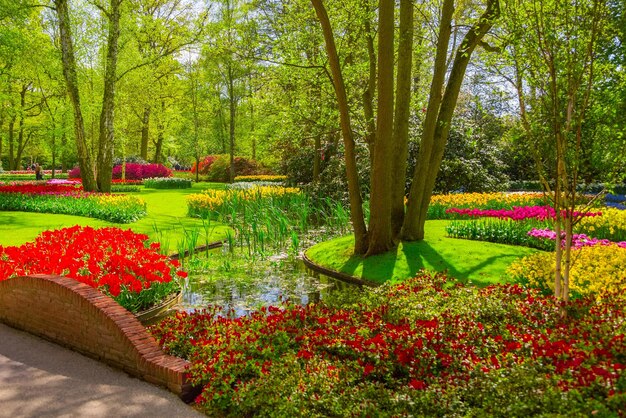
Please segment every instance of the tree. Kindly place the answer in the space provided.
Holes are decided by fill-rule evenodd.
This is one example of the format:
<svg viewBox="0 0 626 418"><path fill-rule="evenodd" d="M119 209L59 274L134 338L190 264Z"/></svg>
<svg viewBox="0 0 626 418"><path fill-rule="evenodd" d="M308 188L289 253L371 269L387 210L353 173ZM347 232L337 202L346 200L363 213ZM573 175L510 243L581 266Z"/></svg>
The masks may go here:
<svg viewBox="0 0 626 418"><path fill-rule="evenodd" d="M97 190L96 178L91 156L86 139L85 128L81 103L77 73L77 67L71 27L69 9L67 0L54 0L55 10L57 15L59 28L59 38L62 55L63 74L67 85L67 89L74 115L74 133L77 150L77 155L81 174L81 178L84 190L89 191Z"/></svg>
<svg viewBox="0 0 626 418"><path fill-rule="evenodd" d="M488 0L485 9L465 34L454 55L447 82L451 28L454 10L454 0L445 0L442 5L429 101L420 146L420 152L408 199L406 216L401 220L404 209L404 177L397 172L406 166L406 149L409 113L406 109L410 102L412 63L409 57L412 53L413 4L410 0L400 1L400 40L398 44L397 92L394 96L394 3L387 0L379 0L378 32L377 97L376 135L373 148L372 187L370 198L371 211L369 229L365 227L361 208L362 200L359 190L350 117L350 109L330 19L321 0L311 0L324 34L325 43L337 98L344 141L347 174L350 194L352 222L355 234L355 253L371 255L389 250L394 244L394 237L409 240L419 240L424 238L424 227L428 205L435 183L450 127L450 123L467 66L473 51L480 44L500 13L499 0Z"/></svg>
<svg viewBox="0 0 626 418"><path fill-rule="evenodd" d="M564 244L557 238L555 246L555 296L565 301L569 300L569 276L572 260L571 254L573 226L580 218L575 214L584 150L583 135L586 117L592 105L591 100L594 85L597 81L596 72L596 53L607 19L606 3L600 0L546 1L529 0L509 5L509 26L513 41L508 49L515 72L515 84L518 94L520 115L529 145L535 149L536 166L542 185L551 198L556 216L554 223L555 236L564 238Z"/></svg>

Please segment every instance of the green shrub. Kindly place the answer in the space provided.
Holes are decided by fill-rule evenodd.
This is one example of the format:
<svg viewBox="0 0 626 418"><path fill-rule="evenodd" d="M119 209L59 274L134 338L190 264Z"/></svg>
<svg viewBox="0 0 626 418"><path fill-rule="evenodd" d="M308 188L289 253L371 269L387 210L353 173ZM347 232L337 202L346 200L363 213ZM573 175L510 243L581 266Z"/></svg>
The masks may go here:
<svg viewBox="0 0 626 418"><path fill-rule="evenodd" d="M192 180L188 179L173 177L164 177L162 178L153 178L145 179L143 183L146 188L159 189L186 189L192 187Z"/></svg>

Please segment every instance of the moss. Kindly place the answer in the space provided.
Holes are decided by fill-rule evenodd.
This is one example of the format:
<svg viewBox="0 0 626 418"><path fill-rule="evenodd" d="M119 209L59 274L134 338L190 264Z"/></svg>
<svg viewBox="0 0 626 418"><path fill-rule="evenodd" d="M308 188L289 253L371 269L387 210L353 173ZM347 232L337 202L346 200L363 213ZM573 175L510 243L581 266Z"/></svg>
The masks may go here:
<svg viewBox="0 0 626 418"><path fill-rule="evenodd" d="M315 245L305 252L310 260L324 267L361 278L380 283L388 281L397 282L414 276L416 272L422 269L441 271L447 271L449 275L463 281L469 281L478 285L485 285L510 281L504 274L511 261L537 251L530 248L476 241L447 238L445 231L446 220L427 221L426 228L426 239L422 241L400 243L395 249L387 253L366 258L353 255L353 236L343 237Z"/></svg>

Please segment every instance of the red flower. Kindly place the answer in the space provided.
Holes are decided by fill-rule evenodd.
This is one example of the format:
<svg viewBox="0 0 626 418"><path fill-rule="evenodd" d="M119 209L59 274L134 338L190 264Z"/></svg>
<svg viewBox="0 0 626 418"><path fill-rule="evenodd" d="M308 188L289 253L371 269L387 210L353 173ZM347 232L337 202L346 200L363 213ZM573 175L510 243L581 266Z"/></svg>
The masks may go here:
<svg viewBox="0 0 626 418"><path fill-rule="evenodd" d="M422 380L412 379L409 384L409 386L413 389L418 390L422 390L426 388L426 384Z"/></svg>

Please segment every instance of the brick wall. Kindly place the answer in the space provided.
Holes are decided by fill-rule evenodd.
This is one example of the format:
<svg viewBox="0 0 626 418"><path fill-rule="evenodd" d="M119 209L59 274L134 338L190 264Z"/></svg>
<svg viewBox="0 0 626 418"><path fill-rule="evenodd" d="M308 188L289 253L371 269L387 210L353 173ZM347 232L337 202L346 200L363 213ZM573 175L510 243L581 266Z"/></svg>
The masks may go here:
<svg viewBox="0 0 626 418"><path fill-rule="evenodd" d="M59 276L47 275L33 275L0 281L0 321L14 327L42 337L101 361L149 382L166 387L187 401L191 401L195 392L185 379L184 372L187 362L181 359L163 354L155 340L132 314L108 297L97 290L77 281Z"/></svg>

